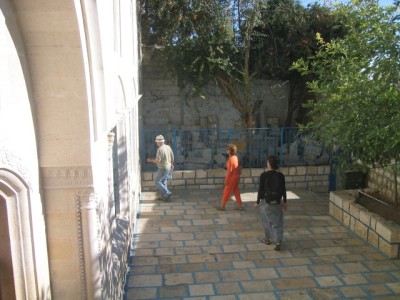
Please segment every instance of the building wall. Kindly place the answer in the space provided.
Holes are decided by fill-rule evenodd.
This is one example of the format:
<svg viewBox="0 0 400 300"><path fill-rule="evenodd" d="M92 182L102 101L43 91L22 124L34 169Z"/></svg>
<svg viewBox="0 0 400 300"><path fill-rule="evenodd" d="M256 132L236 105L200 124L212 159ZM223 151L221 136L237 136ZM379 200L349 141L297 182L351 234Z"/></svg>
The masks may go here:
<svg viewBox="0 0 400 300"><path fill-rule="evenodd" d="M19 261L26 259L23 254L13 256L13 273L15 284L27 284L25 295L33 293L31 299L118 299L122 297L128 253L141 189L140 183L138 133L139 72L140 59L137 26L137 2L128 0L101 1L87 0L1 0L0 49L0 113L0 199L10 222L19 212L31 222L21 221L18 225L22 231L22 243L16 246L31 249L34 270L26 269L28 274L36 274L34 279L22 273ZM18 230L9 229L13 238Z"/></svg>

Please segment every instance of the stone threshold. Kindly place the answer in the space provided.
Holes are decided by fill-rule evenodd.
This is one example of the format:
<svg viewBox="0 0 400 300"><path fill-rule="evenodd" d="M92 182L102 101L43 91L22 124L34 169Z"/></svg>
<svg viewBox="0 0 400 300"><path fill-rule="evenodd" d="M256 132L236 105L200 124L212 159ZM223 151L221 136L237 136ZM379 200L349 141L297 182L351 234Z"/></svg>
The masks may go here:
<svg viewBox="0 0 400 300"><path fill-rule="evenodd" d="M400 258L400 226L392 221L387 220L381 216L368 210L357 203L358 194L358 190L344 190L342 191L330 192L329 210L329 214L353 232L391 258Z"/></svg>

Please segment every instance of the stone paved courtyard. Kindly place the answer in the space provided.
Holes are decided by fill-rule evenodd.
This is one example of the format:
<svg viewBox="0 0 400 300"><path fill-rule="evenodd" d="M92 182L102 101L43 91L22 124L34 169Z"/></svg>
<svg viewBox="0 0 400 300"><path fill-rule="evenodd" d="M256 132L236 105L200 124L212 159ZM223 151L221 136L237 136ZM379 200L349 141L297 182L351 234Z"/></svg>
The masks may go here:
<svg viewBox="0 0 400 300"><path fill-rule="evenodd" d="M400 299L400 260L390 259L352 233L328 214L328 194L318 194L307 191L295 191L287 193L289 208L285 215L285 231L283 249L279 252L273 250L274 245L264 245L259 240L263 235L262 227L258 217L257 210L252 207L257 195L253 192L242 191L245 210L241 212L234 210L234 200L227 203L227 211L217 211L213 206L220 201L222 190L184 190L175 192L169 203L157 200L154 192L143 193L140 205L140 212L134 235L126 286L125 299L242 299Z"/></svg>

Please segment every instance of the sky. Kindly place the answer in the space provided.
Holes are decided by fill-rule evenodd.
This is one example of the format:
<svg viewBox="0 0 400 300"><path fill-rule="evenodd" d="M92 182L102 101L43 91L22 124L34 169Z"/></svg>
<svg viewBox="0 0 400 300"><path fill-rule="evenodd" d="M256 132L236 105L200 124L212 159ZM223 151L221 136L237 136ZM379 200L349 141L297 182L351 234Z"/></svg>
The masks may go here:
<svg viewBox="0 0 400 300"><path fill-rule="evenodd" d="M305 7L308 4L317 2L321 4L325 3L324 2L323 0L300 0L300 4L301 2ZM393 0L379 0L380 5L383 6L389 6L393 4ZM331 2L347 2L349 1L344 1L334 0Z"/></svg>

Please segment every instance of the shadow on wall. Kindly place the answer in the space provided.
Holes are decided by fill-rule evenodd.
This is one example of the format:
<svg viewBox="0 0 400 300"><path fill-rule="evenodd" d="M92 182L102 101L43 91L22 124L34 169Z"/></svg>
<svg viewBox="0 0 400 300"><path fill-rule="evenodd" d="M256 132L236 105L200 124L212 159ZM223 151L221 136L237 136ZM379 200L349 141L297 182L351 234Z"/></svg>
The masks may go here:
<svg viewBox="0 0 400 300"><path fill-rule="evenodd" d="M105 267L103 281L104 290L102 292L102 299L123 299L125 279L125 276L127 269L129 253L130 243L131 236L129 226L129 220L125 219L115 218L112 227L110 236L111 238L111 247L107 249L104 258L104 265ZM117 286L119 289L115 290Z"/></svg>

